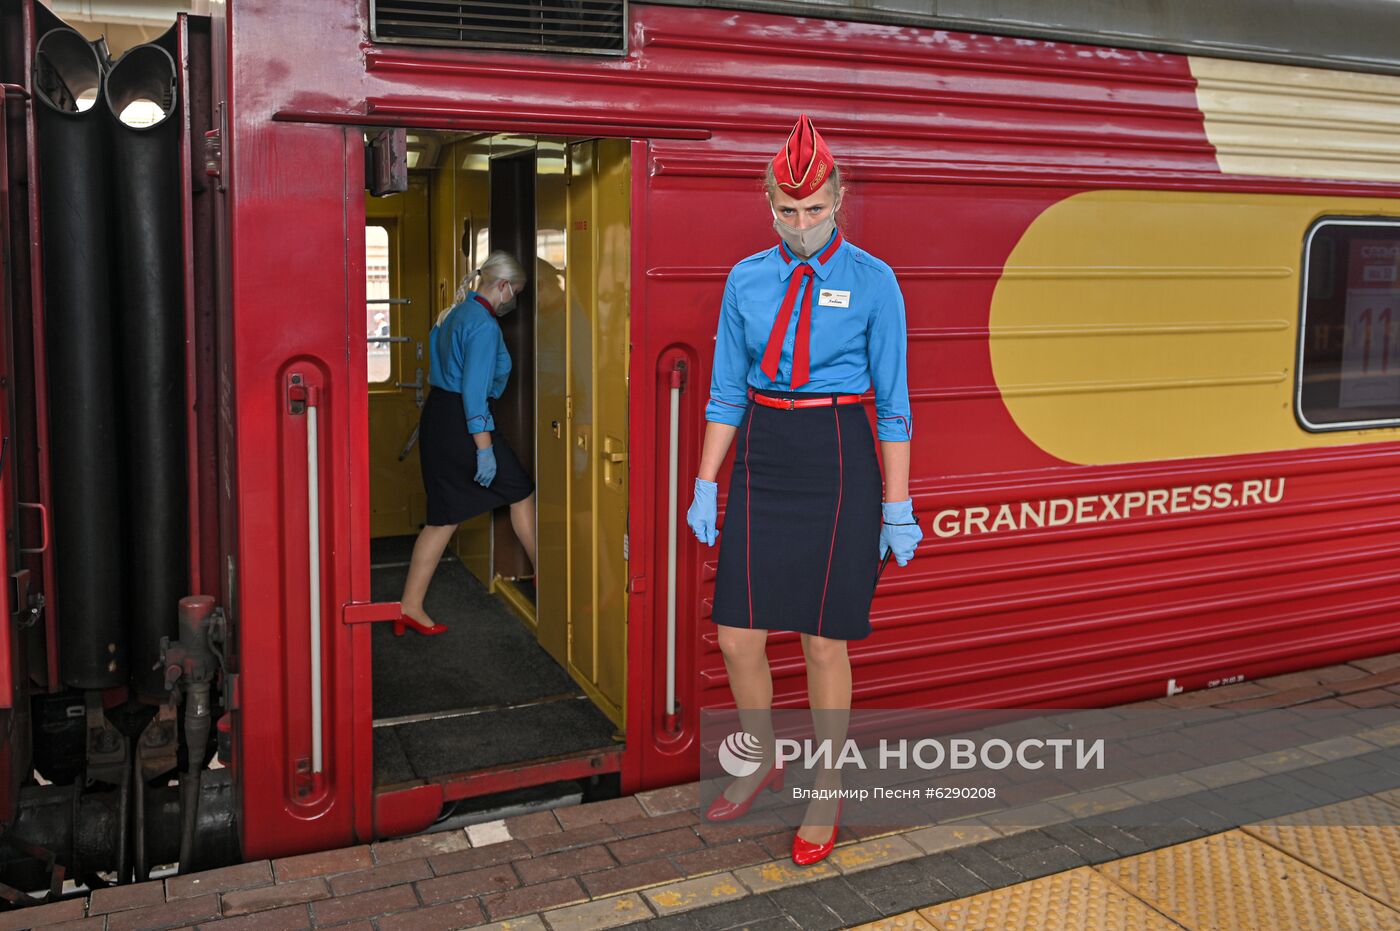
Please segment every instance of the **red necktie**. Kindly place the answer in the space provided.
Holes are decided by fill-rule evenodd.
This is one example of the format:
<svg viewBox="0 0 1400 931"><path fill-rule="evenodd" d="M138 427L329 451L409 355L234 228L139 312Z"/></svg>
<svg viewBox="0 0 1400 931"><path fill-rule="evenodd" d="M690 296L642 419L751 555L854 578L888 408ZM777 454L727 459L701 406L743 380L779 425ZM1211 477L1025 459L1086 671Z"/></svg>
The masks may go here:
<svg viewBox="0 0 1400 931"><path fill-rule="evenodd" d="M793 369L790 386L794 391L809 380L809 336L814 272L810 265L804 263L798 265L793 271L788 289L774 323L761 363L761 370L771 379L776 380L783 341L795 308L799 315L793 358ZM802 308L797 308L798 292L802 291Z"/></svg>

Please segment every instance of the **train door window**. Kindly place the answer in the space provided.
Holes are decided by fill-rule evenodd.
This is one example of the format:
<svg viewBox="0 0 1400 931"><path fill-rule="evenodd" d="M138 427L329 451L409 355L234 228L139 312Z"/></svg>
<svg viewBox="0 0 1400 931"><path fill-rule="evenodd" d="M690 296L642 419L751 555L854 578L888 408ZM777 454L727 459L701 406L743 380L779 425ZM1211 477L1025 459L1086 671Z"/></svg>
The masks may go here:
<svg viewBox="0 0 1400 931"><path fill-rule="evenodd" d="M390 323L392 306L388 301L391 294L390 240L388 228L378 225L367 225L365 231L365 265L367 302L365 310L368 362L368 380L371 384L388 382L392 376L391 335Z"/></svg>
<svg viewBox="0 0 1400 931"><path fill-rule="evenodd" d="M1305 245L1296 412L1301 425L1312 432L1400 425L1400 220L1331 218L1318 221L1308 233Z"/></svg>

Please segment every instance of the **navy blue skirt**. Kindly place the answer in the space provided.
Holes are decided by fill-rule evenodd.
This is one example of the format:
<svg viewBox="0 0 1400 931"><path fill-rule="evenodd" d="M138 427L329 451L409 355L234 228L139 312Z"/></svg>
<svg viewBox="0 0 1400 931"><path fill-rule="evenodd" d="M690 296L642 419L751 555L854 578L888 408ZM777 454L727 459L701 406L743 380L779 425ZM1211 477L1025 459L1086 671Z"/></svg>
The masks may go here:
<svg viewBox="0 0 1400 931"><path fill-rule="evenodd" d="M724 626L791 631L844 640L862 639L870 633L870 607L877 579L882 481L870 424L862 404L783 410L750 404L738 428L735 459L721 533L713 621ZM796 392L761 392L774 397L795 398L823 396Z"/></svg>
<svg viewBox="0 0 1400 931"><path fill-rule="evenodd" d="M420 415L419 445L421 470L427 499L426 524L437 526L456 524L482 513L523 500L534 492L534 483L503 436L497 430L491 433L498 473L489 486L478 485L474 479L477 468L476 445L468 429L461 394L433 387L429 392Z"/></svg>

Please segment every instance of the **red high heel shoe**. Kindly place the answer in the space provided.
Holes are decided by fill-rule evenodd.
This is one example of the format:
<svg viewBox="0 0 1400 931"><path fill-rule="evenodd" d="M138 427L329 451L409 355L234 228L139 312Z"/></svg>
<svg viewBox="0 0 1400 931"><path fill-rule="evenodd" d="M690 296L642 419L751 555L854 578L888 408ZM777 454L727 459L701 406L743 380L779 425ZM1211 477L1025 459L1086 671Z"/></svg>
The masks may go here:
<svg viewBox="0 0 1400 931"><path fill-rule="evenodd" d="M776 762L750 795L740 802L732 802L722 794L712 802L706 813L707 820L717 822L737 819L746 813L763 790L768 789L777 792L783 789L783 770L780 763Z"/></svg>
<svg viewBox="0 0 1400 931"><path fill-rule="evenodd" d="M800 866L805 866L817 863L826 858L833 850L838 832L842 804L839 799L831 837L823 844L814 844L805 840L798 834L794 834L791 856L794 863Z"/></svg>
<svg viewBox="0 0 1400 931"><path fill-rule="evenodd" d="M393 622L395 636L403 636L406 627L424 636L433 636L445 633L448 629L446 625L438 623L426 627L407 615L402 615L400 619Z"/></svg>

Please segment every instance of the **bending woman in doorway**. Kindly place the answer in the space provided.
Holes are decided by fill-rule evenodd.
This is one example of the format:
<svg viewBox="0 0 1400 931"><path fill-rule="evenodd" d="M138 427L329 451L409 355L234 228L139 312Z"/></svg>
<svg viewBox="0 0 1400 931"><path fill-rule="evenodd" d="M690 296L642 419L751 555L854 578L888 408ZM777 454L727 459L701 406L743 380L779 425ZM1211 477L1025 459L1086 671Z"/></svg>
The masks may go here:
<svg viewBox="0 0 1400 931"><path fill-rule="evenodd" d="M907 398L905 304L890 266L844 239L835 222L845 194L837 165L805 114L768 168L765 188L780 243L738 263L729 274L720 314L703 451L688 522L700 541L713 546L717 537L716 477L736 434L738 441L731 478L712 615L742 725L766 750L757 772L733 782L706 812L711 821L741 816L764 788L781 788L782 772L775 762L771 720L772 680L765 647L769 630L800 632L817 738L831 740L838 754L844 738L853 685L846 644L867 637L880 557L890 550L901 567L910 560L921 537L908 488L912 422ZM812 801L793 840L792 859L802 866L817 862L831 853L839 826L840 803ZM883 484L869 422L860 398L873 385L884 469ZM816 788L839 788L839 774L828 769L817 774Z"/></svg>
<svg viewBox="0 0 1400 931"><path fill-rule="evenodd" d="M435 623L424 608L424 599L436 567L460 522L502 506L509 506L512 526L533 566L536 560L534 485L510 447L496 430L489 404L503 393L513 366L496 319L510 312L528 279L514 257L502 251L493 251L478 270L462 282L455 305L441 315L429 336L431 388L421 414L419 435L421 468L427 497L426 524L416 541L401 601L402 617L395 625L396 635L408 628L429 636L445 632L446 625Z"/></svg>

